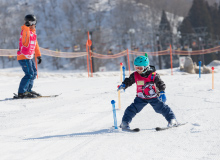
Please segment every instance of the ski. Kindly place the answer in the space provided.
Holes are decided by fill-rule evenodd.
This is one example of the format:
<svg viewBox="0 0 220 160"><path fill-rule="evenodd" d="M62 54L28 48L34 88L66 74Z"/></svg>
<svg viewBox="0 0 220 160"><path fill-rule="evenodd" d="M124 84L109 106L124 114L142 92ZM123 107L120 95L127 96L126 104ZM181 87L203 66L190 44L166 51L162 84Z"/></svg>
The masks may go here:
<svg viewBox="0 0 220 160"><path fill-rule="evenodd" d="M161 131L174 128L177 127L187 124L187 122L185 123L179 123L178 125L171 127L156 127L155 130L157 131Z"/></svg>
<svg viewBox="0 0 220 160"><path fill-rule="evenodd" d="M33 98L18 98L18 95L14 93L14 97L12 98L7 98L3 100L0 100L1 101L6 101L13 100L26 99L33 99L46 98L50 98L57 97L62 94L52 95L44 96L40 96Z"/></svg>
<svg viewBox="0 0 220 160"><path fill-rule="evenodd" d="M134 128L136 129L122 129L122 131L133 132L139 132L141 130L138 128Z"/></svg>

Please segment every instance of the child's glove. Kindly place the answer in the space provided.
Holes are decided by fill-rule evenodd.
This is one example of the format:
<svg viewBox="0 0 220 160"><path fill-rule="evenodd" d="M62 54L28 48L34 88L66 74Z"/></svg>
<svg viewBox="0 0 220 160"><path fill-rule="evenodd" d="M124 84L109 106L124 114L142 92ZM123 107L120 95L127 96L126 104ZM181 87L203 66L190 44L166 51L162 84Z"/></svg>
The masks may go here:
<svg viewBox="0 0 220 160"><path fill-rule="evenodd" d="M125 84L121 84L120 86L119 84L117 91L122 90L120 89L125 89Z"/></svg>
<svg viewBox="0 0 220 160"><path fill-rule="evenodd" d="M159 99L165 103L166 101L166 96L164 91L160 91L159 95Z"/></svg>

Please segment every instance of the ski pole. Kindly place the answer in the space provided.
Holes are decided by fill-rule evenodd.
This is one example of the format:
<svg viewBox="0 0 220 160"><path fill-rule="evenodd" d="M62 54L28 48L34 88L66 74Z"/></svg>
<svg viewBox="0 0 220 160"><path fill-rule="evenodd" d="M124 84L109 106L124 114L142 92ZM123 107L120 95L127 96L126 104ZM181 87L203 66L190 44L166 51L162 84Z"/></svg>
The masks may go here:
<svg viewBox="0 0 220 160"><path fill-rule="evenodd" d="M123 71L123 82L125 79L125 66L122 67ZM125 93L125 88L124 91Z"/></svg>
<svg viewBox="0 0 220 160"><path fill-rule="evenodd" d="M123 63L120 63L120 80L122 83L122 67Z"/></svg>
<svg viewBox="0 0 220 160"><path fill-rule="evenodd" d="M122 67L123 71L123 82L125 79L125 66Z"/></svg>
<svg viewBox="0 0 220 160"><path fill-rule="evenodd" d="M120 94L120 90L118 90L118 106L120 110L121 108L121 101ZM120 86L121 85L118 85L118 89Z"/></svg>
<svg viewBox="0 0 220 160"><path fill-rule="evenodd" d="M199 61L199 78L201 78L201 63L203 62Z"/></svg>
<svg viewBox="0 0 220 160"><path fill-rule="evenodd" d="M212 90L214 90L214 67L212 67Z"/></svg>
<svg viewBox="0 0 220 160"><path fill-rule="evenodd" d="M38 78L38 68L37 57L35 55L35 62L37 73L37 80Z"/></svg>
<svg viewBox="0 0 220 160"><path fill-rule="evenodd" d="M115 101L113 99L111 102L113 110L114 126L116 130L117 128L118 130L117 123L116 113L115 106Z"/></svg>

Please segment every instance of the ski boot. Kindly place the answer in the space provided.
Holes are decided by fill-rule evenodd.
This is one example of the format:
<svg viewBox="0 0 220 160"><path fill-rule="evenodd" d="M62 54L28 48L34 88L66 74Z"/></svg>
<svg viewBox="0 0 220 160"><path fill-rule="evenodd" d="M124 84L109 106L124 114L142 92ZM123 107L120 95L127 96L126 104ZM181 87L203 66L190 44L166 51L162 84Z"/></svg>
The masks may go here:
<svg viewBox="0 0 220 160"><path fill-rule="evenodd" d="M32 95L36 95L38 97L42 96L42 95L32 90L33 91L28 92L31 93Z"/></svg>
<svg viewBox="0 0 220 160"><path fill-rule="evenodd" d="M30 92L27 92L23 93L18 93L18 98L22 98L20 99L25 98L36 98L37 96L30 93Z"/></svg>
<svg viewBox="0 0 220 160"><path fill-rule="evenodd" d="M125 129L130 129L129 123L124 121L123 120L120 126L120 128Z"/></svg>
<svg viewBox="0 0 220 160"><path fill-rule="evenodd" d="M170 127L174 127L178 125L178 123L176 119L171 119L167 126Z"/></svg>

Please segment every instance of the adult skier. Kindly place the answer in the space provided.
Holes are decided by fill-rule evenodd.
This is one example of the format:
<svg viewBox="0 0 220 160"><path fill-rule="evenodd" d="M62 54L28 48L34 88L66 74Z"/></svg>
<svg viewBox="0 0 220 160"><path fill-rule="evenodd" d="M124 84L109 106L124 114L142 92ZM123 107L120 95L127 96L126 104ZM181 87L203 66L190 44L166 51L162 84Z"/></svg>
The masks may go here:
<svg viewBox="0 0 220 160"><path fill-rule="evenodd" d="M41 62L41 55L39 47L37 40L37 36L35 27L36 27L37 20L35 16L31 14L25 16L24 20L25 22L23 26L21 26L21 32L19 42L19 49L17 52L17 59L25 74L25 75L21 80L18 91L18 98L34 98L38 96L40 96L40 94L32 90L33 85L34 83L34 79L35 79L37 75L37 71L35 65L33 61L34 56L36 56L38 60L38 64L42 63Z"/></svg>
<svg viewBox="0 0 220 160"><path fill-rule="evenodd" d="M149 60L147 54L144 55L146 56L140 56L135 59L134 64L135 72L131 74L129 78L125 78L125 79L120 86L119 89L125 89L129 87L133 84L136 83L137 87L137 93L136 97L131 105L127 107L124 113L120 127L123 129L130 129L129 123L130 123L137 113L139 113L148 103L152 106L156 113L159 113L163 115L168 122L168 127L172 127L178 124L178 123L175 116L173 112L169 106L165 104L166 99L165 92L165 88L166 88L165 84L161 79L154 66L149 65Z"/></svg>

